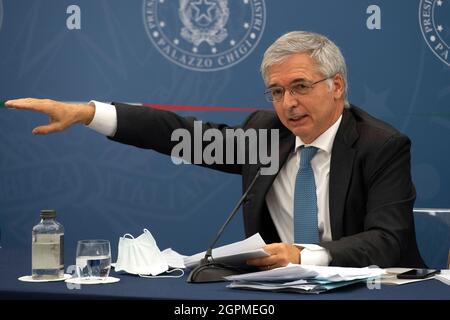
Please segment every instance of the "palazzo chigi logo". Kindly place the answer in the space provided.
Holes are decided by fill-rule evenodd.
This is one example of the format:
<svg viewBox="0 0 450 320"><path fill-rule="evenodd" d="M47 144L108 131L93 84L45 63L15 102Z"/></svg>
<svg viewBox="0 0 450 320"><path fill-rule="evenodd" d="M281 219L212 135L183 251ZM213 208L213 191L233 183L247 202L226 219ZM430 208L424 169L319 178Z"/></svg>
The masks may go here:
<svg viewBox="0 0 450 320"><path fill-rule="evenodd" d="M213 71L225 69L238 63L250 55L259 42L265 27L265 0L181 0L177 1L171 0L143 0L143 7L144 22L148 36L153 44L161 54L172 62L188 69L199 71Z"/></svg>
<svg viewBox="0 0 450 320"><path fill-rule="evenodd" d="M449 55L450 47L450 0L421 0L419 10L419 18L422 34L429 47L438 58L447 65L450 66L450 53Z"/></svg>

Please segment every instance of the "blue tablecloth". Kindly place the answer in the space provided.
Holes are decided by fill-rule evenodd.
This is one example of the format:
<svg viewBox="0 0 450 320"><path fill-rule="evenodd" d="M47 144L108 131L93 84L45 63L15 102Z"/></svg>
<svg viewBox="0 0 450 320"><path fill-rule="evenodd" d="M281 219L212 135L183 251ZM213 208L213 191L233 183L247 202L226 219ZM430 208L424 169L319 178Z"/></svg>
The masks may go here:
<svg viewBox="0 0 450 320"><path fill-rule="evenodd" d="M112 276L120 278L120 282L112 284L100 285L83 285L78 289L70 289L65 282L32 283L18 281L19 276L29 275L31 259L27 250L16 250L3 247L0 251L0 299L7 299L132 299L209 300L356 300L434 300L450 299L450 287L436 280L430 280L398 286L392 286L382 285L380 289L369 289L364 282L318 295L290 293L276 293L230 289L226 287L226 283L191 284L186 282L186 275L182 278L171 279L167 278L157 279L148 279L130 275L111 273Z"/></svg>

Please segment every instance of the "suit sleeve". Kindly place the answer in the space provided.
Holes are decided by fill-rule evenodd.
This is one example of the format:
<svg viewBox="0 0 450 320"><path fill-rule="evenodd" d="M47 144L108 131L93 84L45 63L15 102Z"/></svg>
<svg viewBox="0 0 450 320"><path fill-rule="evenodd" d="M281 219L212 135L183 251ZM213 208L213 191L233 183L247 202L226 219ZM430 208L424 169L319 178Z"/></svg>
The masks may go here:
<svg viewBox="0 0 450 320"><path fill-rule="evenodd" d="M380 267L386 267L399 266L405 253L413 247L414 236L413 207L416 194L410 173L410 141L407 137L398 134L389 138L373 156L368 159L364 170L366 186L363 196L367 199L366 204L365 217L363 221L363 231L331 242L325 242L320 245L329 250L332 257L331 265L344 266L362 266L376 265Z"/></svg>
<svg viewBox="0 0 450 320"><path fill-rule="evenodd" d="M197 119L193 117L182 117L173 112L145 107L115 103L117 114L117 130L114 136L108 139L142 148L151 149L166 155L171 155L173 148L181 142L182 138L172 139L172 135L175 130L184 130L182 131L191 137L187 144L191 147L189 152L191 156L183 160L199 165L226 172L240 174L243 166L236 161L238 144L234 143L234 157L233 161L227 161L227 145L231 142L226 140L226 129L235 129L240 127L231 127L225 124L220 124L208 122L202 122L198 121L197 124L201 123L201 129L200 136L195 132ZM212 163L207 163L202 160L201 163L194 163L194 153L200 151L201 155L196 158L202 158L205 148L213 142L217 142L214 137L209 141L203 141L201 134L210 129L218 136L225 137L217 141L223 146L214 152L222 152L222 160ZM201 140L200 148L195 149L195 144L194 140Z"/></svg>

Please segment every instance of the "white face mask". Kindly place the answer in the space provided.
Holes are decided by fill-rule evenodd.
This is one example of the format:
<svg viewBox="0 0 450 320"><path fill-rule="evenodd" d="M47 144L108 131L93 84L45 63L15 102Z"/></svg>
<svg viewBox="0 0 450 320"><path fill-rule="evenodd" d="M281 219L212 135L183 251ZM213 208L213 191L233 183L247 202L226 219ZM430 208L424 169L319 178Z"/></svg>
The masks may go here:
<svg viewBox="0 0 450 320"><path fill-rule="evenodd" d="M118 256L115 268L115 271L124 271L128 273L135 274L145 277L145 275L150 275L155 276L168 271L169 267L164 257L158 247L155 240L151 234L146 228L142 234L136 238L129 234L126 234L122 237L120 237L118 247Z"/></svg>

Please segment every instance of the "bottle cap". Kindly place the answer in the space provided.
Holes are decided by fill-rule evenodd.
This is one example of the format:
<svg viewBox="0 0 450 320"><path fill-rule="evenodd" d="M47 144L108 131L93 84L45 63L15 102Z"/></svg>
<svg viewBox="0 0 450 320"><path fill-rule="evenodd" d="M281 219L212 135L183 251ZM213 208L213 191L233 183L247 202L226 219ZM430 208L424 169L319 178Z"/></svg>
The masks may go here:
<svg viewBox="0 0 450 320"><path fill-rule="evenodd" d="M56 216L56 211L54 210L41 210L40 215L41 218L55 218Z"/></svg>

